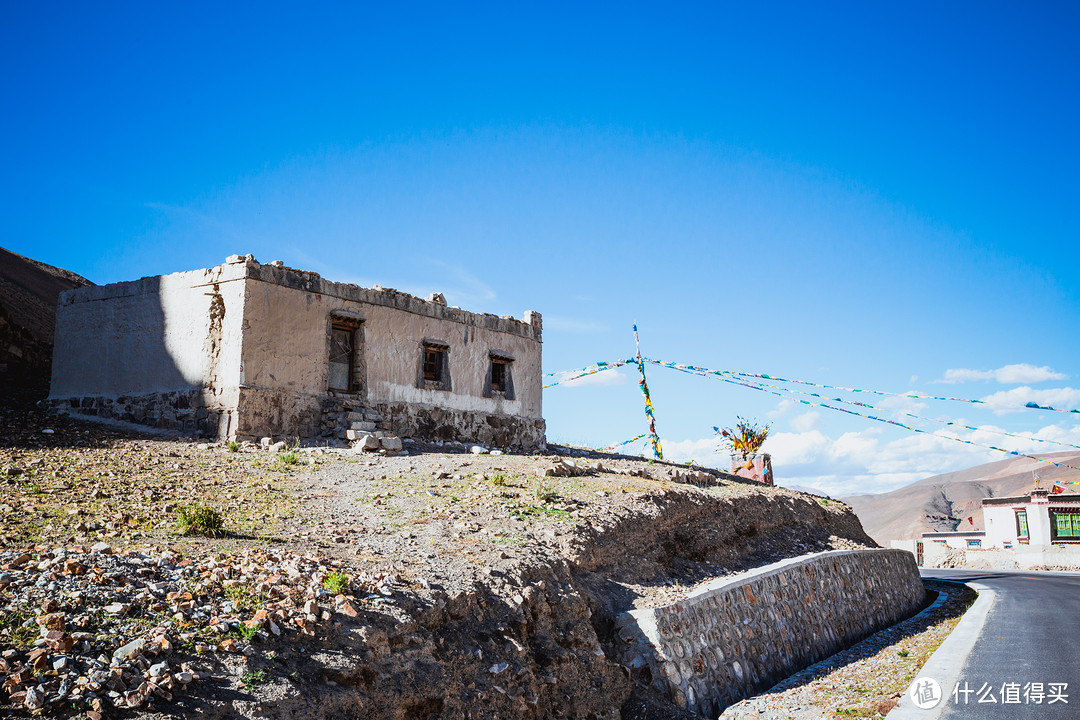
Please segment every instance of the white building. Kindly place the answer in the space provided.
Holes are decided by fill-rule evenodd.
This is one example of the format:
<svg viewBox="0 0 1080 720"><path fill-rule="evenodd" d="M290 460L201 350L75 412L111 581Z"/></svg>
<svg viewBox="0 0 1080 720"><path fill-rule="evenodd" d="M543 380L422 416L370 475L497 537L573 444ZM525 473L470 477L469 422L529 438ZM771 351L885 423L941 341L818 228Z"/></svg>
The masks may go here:
<svg viewBox="0 0 1080 720"><path fill-rule="evenodd" d="M1037 488L1026 495L1011 497L987 498L982 501L985 529L985 548L1012 548L1023 546L1080 545L1080 494L1055 494L1048 490Z"/></svg>

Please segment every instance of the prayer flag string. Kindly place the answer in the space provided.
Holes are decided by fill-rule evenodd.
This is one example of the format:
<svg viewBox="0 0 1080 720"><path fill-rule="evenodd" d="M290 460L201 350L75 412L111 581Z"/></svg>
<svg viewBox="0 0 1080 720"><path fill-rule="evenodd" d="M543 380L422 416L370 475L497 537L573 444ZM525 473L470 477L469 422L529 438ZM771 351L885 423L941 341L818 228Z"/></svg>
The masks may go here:
<svg viewBox="0 0 1080 720"><path fill-rule="evenodd" d="M856 393L866 393L884 396L945 401L952 401L1018 409L1031 409L1080 414L1080 409L1063 409L1031 402L1021 405L998 403L983 400L954 397L933 396L914 393L897 393L853 388L816 383L808 381L790 379L764 374L745 373L736 371L725 371L729 374L742 377L755 378L806 385L810 386Z"/></svg>
<svg viewBox="0 0 1080 720"><path fill-rule="evenodd" d="M951 421L940 420L921 416L910 413L901 413L902 415L919 421L930 422L963 429L1035 442L1052 444L1076 449L1080 449L1080 445L1054 440L1035 437L968 425ZM837 397L826 397L817 393L808 392L766 383L751 383L753 384L776 389L786 393L795 394L876 410L881 410L870 404ZM682 371L702 375L707 374L721 376L730 375L723 371L709 371L705 369L692 366L684 366L676 363L662 362L644 358L644 361Z"/></svg>
<svg viewBox="0 0 1080 720"><path fill-rule="evenodd" d="M1080 467L1076 467L1065 463L1060 463L1017 451L1011 451L1007 449L975 442L947 435L942 435L907 425L903 423L834 406L825 403L793 398L795 402L814 407L820 407L896 426L910 431L943 439L951 440L976 447L998 451L1006 454L1030 459L1059 468L1080 471ZM762 385L717 375L721 381L761 391L781 397L786 397L783 392L768 389ZM701 374L691 370L685 370L672 364L665 365L684 372L689 372L693 374Z"/></svg>
<svg viewBox="0 0 1080 720"><path fill-rule="evenodd" d="M555 386L608 370L614 369L636 361L632 359L612 362L599 362L583 369L571 371L562 371L545 374L543 377L552 377L562 375L571 375L566 377L542 386L543 389Z"/></svg>
<svg viewBox="0 0 1080 720"><path fill-rule="evenodd" d="M642 439L648 437L650 433L643 433L628 440L623 441L607 447L601 448L598 450L605 452L609 452L615 450L615 449Z"/></svg>

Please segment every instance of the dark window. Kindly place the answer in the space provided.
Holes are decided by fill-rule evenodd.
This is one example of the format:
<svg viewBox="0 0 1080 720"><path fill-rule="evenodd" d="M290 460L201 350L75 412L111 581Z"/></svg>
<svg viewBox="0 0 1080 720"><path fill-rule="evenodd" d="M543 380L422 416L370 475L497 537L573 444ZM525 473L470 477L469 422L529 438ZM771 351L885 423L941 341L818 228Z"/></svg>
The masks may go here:
<svg viewBox="0 0 1080 720"><path fill-rule="evenodd" d="M424 358L423 373L425 381L441 382L441 371L443 364L444 349L428 346L424 350Z"/></svg>
<svg viewBox="0 0 1080 720"><path fill-rule="evenodd" d="M493 391L500 392L505 392L508 372L508 365L506 361L501 359L493 358L491 361L491 371L492 375L491 386Z"/></svg>
<svg viewBox="0 0 1080 720"><path fill-rule="evenodd" d="M421 353L417 378L417 388L448 391L452 390L449 360L449 346L441 342L432 340L424 340L421 345Z"/></svg>
<svg viewBox="0 0 1080 720"><path fill-rule="evenodd" d="M493 397L497 394L507 400L514 400L514 386L512 373L513 357L504 351L493 351L489 352L489 364L483 392L484 397Z"/></svg>
<svg viewBox="0 0 1080 720"><path fill-rule="evenodd" d="M353 390L354 350L354 340L355 328L349 325L335 323L331 329L331 337L329 357L329 372L328 389L338 391L349 392Z"/></svg>

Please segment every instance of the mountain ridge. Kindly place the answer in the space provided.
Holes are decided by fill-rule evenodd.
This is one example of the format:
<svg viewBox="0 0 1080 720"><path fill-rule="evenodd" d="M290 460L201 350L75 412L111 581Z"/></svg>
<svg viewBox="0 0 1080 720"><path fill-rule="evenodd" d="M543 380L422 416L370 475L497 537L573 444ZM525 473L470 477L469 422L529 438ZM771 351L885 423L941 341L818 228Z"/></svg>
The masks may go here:
<svg viewBox="0 0 1080 720"><path fill-rule="evenodd" d="M1010 457L998 461L928 477L887 493L851 495L840 499L854 509L868 534L878 543L887 547L892 539L916 539L926 532L943 532L963 530L983 530L982 499L1023 494L1033 488L1036 474L1042 487L1049 487L1058 479L1077 480L1080 476L1077 470L1053 466L1028 457ZM1033 457L1065 464L1080 465L1080 451L1064 451L1037 455Z"/></svg>

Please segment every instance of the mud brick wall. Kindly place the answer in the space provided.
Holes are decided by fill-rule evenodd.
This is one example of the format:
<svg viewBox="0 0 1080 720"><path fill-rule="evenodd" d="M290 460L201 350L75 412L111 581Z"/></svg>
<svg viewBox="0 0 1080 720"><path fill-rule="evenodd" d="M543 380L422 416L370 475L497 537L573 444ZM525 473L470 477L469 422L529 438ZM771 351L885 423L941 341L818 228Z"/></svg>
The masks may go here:
<svg viewBox="0 0 1080 720"><path fill-rule="evenodd" d="M617 626L623 645L623 662L640 679L668 692L682 708L714 718L723 708L767 688L786 677L917 611L924 601L925 592L912 554L897 549L824 552L787 560L729 578L721 578L700 589L681 602L664 607L630 611L619 616Z"/></svg>

